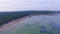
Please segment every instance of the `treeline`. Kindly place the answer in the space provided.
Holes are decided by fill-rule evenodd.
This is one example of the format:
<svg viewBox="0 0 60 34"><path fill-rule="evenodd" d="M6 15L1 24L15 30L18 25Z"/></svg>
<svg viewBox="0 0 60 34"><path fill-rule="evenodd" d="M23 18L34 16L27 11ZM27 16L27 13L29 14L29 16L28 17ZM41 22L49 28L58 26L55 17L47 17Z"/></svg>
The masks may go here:
<svg viewBox="0 0 60 34"><path fill-rule="evenodd" d="M0 26L9 22L18 18L20 18L30 15L35 15L40 14L41 15L45 15L50 14L48 15L56 14L56 12L54 11L18 11L14 12L0 12Z"/></svg>

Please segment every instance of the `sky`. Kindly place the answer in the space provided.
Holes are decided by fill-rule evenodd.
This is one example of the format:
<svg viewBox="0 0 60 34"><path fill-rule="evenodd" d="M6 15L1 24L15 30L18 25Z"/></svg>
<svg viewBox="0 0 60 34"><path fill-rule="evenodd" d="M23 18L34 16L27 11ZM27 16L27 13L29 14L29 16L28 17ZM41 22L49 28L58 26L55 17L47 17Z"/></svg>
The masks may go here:
<svg viewBox="0 0 60 34"><path fill-rule="evenodd" d="M60 11L60 0L0 0L0 12L3 11L19 11L32 10L45 10L56 11Z"/></svg>

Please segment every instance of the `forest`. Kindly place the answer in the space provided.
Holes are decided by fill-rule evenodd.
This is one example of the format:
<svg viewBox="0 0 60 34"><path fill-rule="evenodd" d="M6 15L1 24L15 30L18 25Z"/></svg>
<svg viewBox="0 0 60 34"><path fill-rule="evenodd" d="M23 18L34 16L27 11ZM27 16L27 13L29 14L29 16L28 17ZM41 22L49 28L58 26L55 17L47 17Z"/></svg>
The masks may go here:
<svg viewBox="0 0 60 34"><path fill-rule="evenodd" d="M0 26L9 22L18 18L22 18L26 16L33 15L39 15L37 14L42 15L54 15L52 14L60 13L60 11L19 11L11 12L13 11L9 12L0 12Z"/></svg>

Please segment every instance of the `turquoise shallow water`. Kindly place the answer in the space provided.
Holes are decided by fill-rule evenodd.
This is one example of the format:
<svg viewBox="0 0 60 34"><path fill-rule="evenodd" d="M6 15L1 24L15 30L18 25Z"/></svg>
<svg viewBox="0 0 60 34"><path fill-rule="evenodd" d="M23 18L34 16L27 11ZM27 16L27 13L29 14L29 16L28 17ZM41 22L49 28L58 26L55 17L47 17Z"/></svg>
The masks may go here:
<svg viewBox="0 0 60 34"><path fill-rule="evenodd" d="M39 16L33 16L29 18L25 19L25 21L21 23L22 22L17 22L20 23L11 28L6 30L3 32L1 33L4 34L60 34L60 16L55 15L51 16L53 15L48 16L46 15L43 15Z"/></svg>

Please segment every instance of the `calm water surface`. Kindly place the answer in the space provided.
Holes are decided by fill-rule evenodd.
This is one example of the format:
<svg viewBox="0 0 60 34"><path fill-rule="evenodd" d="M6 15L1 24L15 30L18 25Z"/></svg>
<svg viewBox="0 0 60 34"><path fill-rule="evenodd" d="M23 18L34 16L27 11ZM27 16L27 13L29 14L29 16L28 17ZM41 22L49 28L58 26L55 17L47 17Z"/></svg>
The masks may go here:
<svg viewBox="0 0 60 34"><path fill-rule="evenodd" d="M33 16L24 20L24 22L20 23L22 22L16 22L20 24L18 24L13 27L9 28L2 32L0 33L3 34L60 34L60 15L41 15L39 16L38 14L37 16Z"/></svg>

